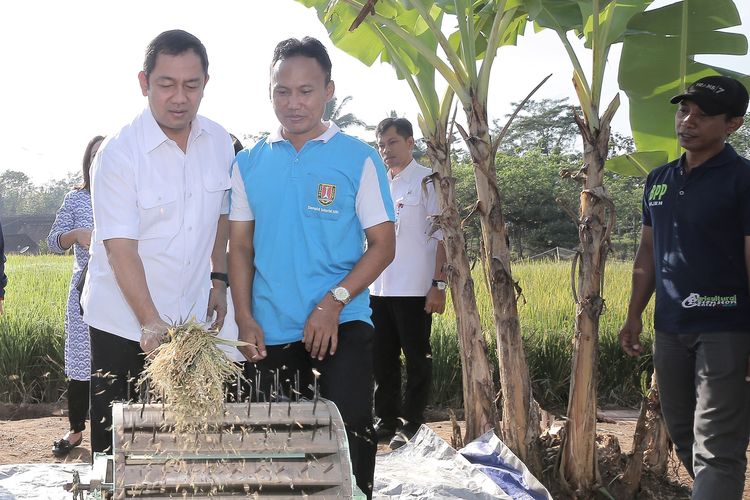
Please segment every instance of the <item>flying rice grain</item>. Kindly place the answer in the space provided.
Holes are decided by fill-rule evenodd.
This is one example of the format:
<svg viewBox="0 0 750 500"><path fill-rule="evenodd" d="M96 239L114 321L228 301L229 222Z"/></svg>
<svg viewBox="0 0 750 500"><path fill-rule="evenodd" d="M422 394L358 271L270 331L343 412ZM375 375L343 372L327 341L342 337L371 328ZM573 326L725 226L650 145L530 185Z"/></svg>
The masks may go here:
<svg viewBox="0 0 750 500"><path fill-rule="evenodd" d="M220 348L219 344L239 346L247 343L222 339L202 325L194 321L171 327L167 334L167 340L154 350L147 358L141 384L150 381L150 389L154 395L162 395L174 415L175 431L180 432L190 432L200 429L206 429L210 423L222 415L224 408L224 382L242 377L242 369L230 360Z"/></svg>

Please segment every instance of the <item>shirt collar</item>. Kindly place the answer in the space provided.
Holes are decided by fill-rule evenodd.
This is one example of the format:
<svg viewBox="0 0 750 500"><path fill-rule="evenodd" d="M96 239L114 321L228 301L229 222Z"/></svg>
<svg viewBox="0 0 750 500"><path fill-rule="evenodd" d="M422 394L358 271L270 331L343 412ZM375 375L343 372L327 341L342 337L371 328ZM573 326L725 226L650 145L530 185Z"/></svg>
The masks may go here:
<svg viewBox="0 0 750 500"><path fill-rule="evenodd" d="M708 168L725 166L730 164L739 156L730 144L725 143L723 150L713 157L707 160L698 167L701 168ZM675 169L682 170L686 161L686 153L683 153L675 165Z"/></svg>
<svg viewBox="0 0 750 500"><path fill-rule="evenodd" d="M326 144L331 139L341 130L333 121L323 121L327 128L321 135L320 135L310 141L321 141ZM287 140L283 136L283 126L280 125L276 131L268 135L267 142L269 143L273 143Z"/></svg>
<svg viewBox="0 0 750 500"><path fill-rule="evenodd" d="M152 151L169 139L158 124L149 106L147 106L138 118L142 125L144 144L147 153ZM191 128L188 140L188 145L191 143L204 132L209 133L211 132L204 127L204 120L197 114L191 123Z"/></svg>
<svg viewBox="0 0 750 500"><path fill-rule="evenodd" d="M391 176L390 169L388 174L391 179L402 178L408 180L416 170L416 167L420 165L418 163L413 157L412 160L408 163L406 167L397 174L395 176Z"/></svg>

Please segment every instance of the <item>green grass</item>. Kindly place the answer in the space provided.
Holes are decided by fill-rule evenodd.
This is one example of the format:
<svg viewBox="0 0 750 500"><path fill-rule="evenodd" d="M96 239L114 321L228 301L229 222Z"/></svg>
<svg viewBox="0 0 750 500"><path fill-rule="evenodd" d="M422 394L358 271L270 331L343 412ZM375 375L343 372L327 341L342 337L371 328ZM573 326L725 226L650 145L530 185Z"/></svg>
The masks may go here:
<svg viewBox="0 0 750 500"><path fill-rule="evenodd" d="M535 396L545 407L564 408L567 404L575 324L575 310L570 283L570 262L535 262L513 264L513 274L522 289L522 296L519 300L519 310L525 349ZM598 391L600 404L633 405L640 401L640 372L651 369L650 354L635 360L623 354L619 347L618 332L624 321L630 292L630 275L632 264L628 262L610 262L606 267L604 294L606 309L600 320ZM455 316L449 303L445 314L434 317L432 338L434 379L433 402L438 405L458 405L461 400L461 378ZM479 311L492 365L495 370L494 377L497 382L497 359L495 330L490 299L479 266L474 272ZM653 335L653 309L651 304L642 318L646 329L642 340L646 352L650 352Z"/></svg>
<svg viewBox="0 0 750 500"><path fill-rule="evenodd" d="M2 338L0 342L0 402L47 402L57 400L64 382L64 315L68 285L72 270L72 258L63 256L8 256L6 271L9 281L5 295L4 313L0 318L0 330Z"/></svg>
<svg viewBox="0 0 750 500"><path fill-rule="evenodd" d="M64 385L63 355L64 337L64 312L72 264L71 256L10 256L6 265L9 282L6 292L5 313L0 319L0 402L56 401ZM561 408L567 404L574 326L575 309L570 290L570 264L565 262L515 263L513 272L524 292L519 304L526 352L536 398L546 407ZM641 371L650 369L650 355L636 360L625 356L618 347L617 334L624 320L630 288L630 263L612 262L607 265L604 294L606 309L600 321L599 388L600 404L632 405L640 400L639 378ZM433 357L433 401L436 405L458 407L462 401L461 370L453 305L448 304L446 314L434 316L432 337ZM491 302L478 266L474 273L480 314L495 379L497 381L497 357ZM643 340L646 352L650 352L652 333L650 327ZM652 325L652 310L650 306L644 317L644 325Z"/></svg>

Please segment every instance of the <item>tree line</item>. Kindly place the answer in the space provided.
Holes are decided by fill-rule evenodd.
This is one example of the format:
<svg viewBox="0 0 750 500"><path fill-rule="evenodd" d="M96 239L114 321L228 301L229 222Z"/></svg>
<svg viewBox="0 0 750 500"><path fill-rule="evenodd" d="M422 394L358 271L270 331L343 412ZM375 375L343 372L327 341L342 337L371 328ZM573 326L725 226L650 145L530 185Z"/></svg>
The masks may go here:
<svg viewBox="0 0 750 500"><path fill-rule="evenodd" d="M505 214L512 253L515 259L529 258L554 247L572 248L578 245L577 225L580 190L569 176L581 167L582 156L576 144L578 132L570 111L573 105L566 98L530 100L516 117L496 155L495 166L499 184L506 198ZM39 185L33 183L25 173L11 170L0 173L0 217L53 214L59 208L66 193L81 183L81 172L71 172L64 178ZM626 176L607 171L605 175L607 188L614 203L617 216L617 225L612 235L615 257L622 259L632 258L636 249L641 225L641 200L645 178ZM478 218L473 215L473 207L477 198L472 162L467 150L453 147L453 161L457 201L463 218L469 255L476 260L480 253L481 230ZM341 108L351 100L347 96L338 107L332 100L330 117L343 128L355 125L370 130L374 129L352 113L341 114ZM610 142L610 156L633 152L635 148L631 137L613 132ZM729 139L741 155L750 156L750 127L746 126ZM422 141L418 141L417 159L429 166ZM242 136L247 143L265 135L261 133ZM498 133L501 127L500 120L495 120L493 132ZM520 103L512 103L513 109ZM750 114L745 120L750 123Z"/></svg>

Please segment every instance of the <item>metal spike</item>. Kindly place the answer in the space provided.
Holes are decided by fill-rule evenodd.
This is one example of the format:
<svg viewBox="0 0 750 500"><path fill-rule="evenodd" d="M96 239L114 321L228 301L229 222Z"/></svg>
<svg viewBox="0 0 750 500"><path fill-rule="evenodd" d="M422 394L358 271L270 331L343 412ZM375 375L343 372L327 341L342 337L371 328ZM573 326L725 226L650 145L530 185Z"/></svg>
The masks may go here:
<svg viewBox="0 0 750 500"><path fill-rule="evenodd" d="M250 395L249 393L247 396L247 416L250 417L250 404L253 399Z"/></svg>
<svg viewBox="0 0 750 500"><path fill-rule="evenodd" d="M255 381L256 399L257 402L260 402L260 372L259 372L256 367Z"/></svg>
<svg viewBox="0 0 750 500"><path fill-rule="evenodd" d="M155 424L153 424L153 430L151 443L154 444L156 440L157 425Z"/></svg>
<svg viewBox="0 0 750 500"><path fill-rule="evenodd" d="M295 401L299 403L300 393L300 375L299 370L297 370L294 377L295 379Z"/></svg>
<svg viewBox="0 0 750 500"><path fill-rule="evenodd" d="M131 378L130 371L127 372L126 387L126 397L128 402L132 401L131 400Z"/></svg>
<svg viewBox="0 0 750 500"><path fill-rule="evenodd" d="M333 439L332 438L333 424L332 419L332 415L329 415L329 425L328 423L329 431L329 440Z"/></svg>
<svg viewBox="0 0 750 500"><path fill-rule="evenodd" d="M312 434L312 438L311 441L314 441L316 433L317 433L318 427L319 425L318 420L316 417L315 421Z"/></svg>
<svg viewBox="0 0 750 500"><path fill-rule="evenodd" d="M241 376L239 372L238 372L236 376L236 385L237 383L236 392L236 402L239 403L241 399Z"/></svg>
<svg viewBox="0 0 750 500"><path fill-rule="evenodd" d="M277 370L276 368L274 377L275 385L274 389L275 393L275 398L276 402L280 402L280 396L281 392L280 387L280 373L278 368Z"/></svg>

